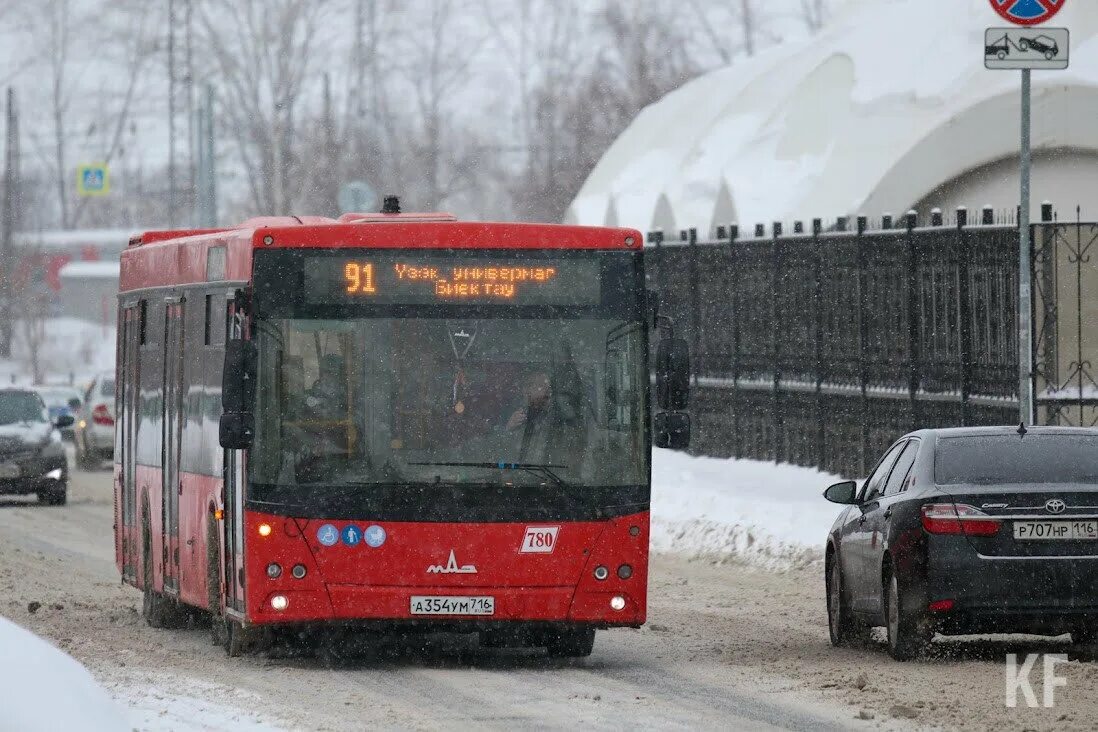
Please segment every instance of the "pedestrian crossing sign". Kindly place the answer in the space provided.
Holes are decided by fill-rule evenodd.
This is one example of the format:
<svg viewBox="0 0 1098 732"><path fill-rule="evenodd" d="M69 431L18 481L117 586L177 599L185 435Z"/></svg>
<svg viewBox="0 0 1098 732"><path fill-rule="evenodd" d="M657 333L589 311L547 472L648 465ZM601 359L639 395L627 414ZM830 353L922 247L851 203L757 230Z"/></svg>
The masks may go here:
<svg viewBox="0 0 1098 732"><path fill-rule="evenodd" d="M110 194L110 187L109 169L106 163L90 163L77 166L77 193L81 196L98 196Z"/></svg>

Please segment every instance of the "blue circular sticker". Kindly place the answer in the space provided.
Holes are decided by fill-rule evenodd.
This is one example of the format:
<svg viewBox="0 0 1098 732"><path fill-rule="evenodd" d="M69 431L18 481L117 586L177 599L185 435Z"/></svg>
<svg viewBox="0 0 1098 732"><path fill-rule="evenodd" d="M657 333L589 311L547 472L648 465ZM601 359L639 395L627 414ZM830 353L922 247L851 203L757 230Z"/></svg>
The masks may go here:
<svg viewBox="0 0 1098 732"><path fill-rule="evenodd" d="M368 527L364 534L364 538L367 544L373 548L378 548L385 542L387 535L383 527L375 524Z"/></svg>
<svg viewBox="0 0 1098 732"><path fill-rule="evenodd" d="M331 524L323 524L317 531L317 539L320 544L330 547L334 545L339 541L340 533L336 527Z"/></svg>
<svg viewBox="0 0 1098 732"><path fill-rule="evenodd" d="M352 524L349 524L342 529L341 536L343 543L350 547L357 545L362 540L362 531L356 526Z"/></svg>

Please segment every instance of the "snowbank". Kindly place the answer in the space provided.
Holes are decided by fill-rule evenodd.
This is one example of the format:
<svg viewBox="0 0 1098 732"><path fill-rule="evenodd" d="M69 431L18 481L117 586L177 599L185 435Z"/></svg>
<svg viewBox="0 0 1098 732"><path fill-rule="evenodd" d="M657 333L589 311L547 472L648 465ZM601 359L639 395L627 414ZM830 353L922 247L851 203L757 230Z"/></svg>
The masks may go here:
<svg viewBox="0 0 1098 732"><path fill-rule="evenodd" d="M0 647L3 651L3 661L0 665L0 732L52 732L56 730L79 730L87 732L111 732L131 729L122 712L82 665L57 648L4 618L0 617Z"/></svg>
<svg viewBox="0 0 1098 732"><path fill-rule="evenodd" d="M656 448L653 452L652 547L654 551L723 560L739 560L773 569L807 565L819 560L828 530L842 509L822 499L823 489L842 478L808 468L756 461L697 457Z"/></svg>

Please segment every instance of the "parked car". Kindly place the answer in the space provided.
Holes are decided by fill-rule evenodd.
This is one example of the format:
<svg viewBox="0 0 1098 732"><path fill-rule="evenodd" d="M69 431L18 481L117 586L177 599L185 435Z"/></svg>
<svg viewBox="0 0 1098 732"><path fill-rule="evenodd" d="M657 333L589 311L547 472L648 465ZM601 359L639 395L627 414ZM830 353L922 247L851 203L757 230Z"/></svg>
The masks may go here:
<svg viewBox="0 0 1098 732"><path fill-rule="evenodd" d="M72 425L72 416L62 414L54 421L49 420L44 402L34 390L23 388L0 388L0 494L9 495L36 494L40 502L55 505L64 505L67 499L68 464L58 429Z"/></svg>
<svg viewBox="0 0 1098 732"><path fill-rule="evenodd" d="M827 606L832 644L844 645L865 634L870 626L886 626L890 654L901 661L918 655L936 632L946 634L1017 632L1044 634L1071 633L1075 643L1089 644L1098 640L1098 429L1020 427L925 430L906 435L890 447L860 489L851 480L830 486L824 494L829 501L849 506L837 519L826 541Z"/></svg>
<svg viewBox="0 0 1098 732"><path fill-rule="evenodd" d="M97 467L102 461L113 457L114 443L115 376L113 372L104 372L94 378L85 393L80 417L76 424L74 441L78 466L85 468Z"/></svg>
<svg viewBox="0 0 1098 732"><path fill-rule="evenodd" d="M41 397L47 408L49 418L54 422L59 416L68 415L75 420L82 403L82 394L76 387L43 385L32 387ZM74 428L70 426L61 430L62 438L73 441Z"/></svg>
<svg viewBox="0 0 1098 732"><path fill-rule="evenodd" d="M1031 48L1036 51L1044 55L1047 60L1053 60L1059 53L1058 43L1051 37L1045 35L1041 35L1034 38L1019 38L1019 47L1023 52L1027 51Z"/></svg>

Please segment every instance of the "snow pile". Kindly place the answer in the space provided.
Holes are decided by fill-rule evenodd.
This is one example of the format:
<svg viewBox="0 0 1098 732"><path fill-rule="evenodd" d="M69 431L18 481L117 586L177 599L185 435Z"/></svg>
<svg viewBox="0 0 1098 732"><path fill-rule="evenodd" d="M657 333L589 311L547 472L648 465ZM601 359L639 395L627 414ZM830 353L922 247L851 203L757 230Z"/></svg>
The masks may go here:
<svg viewBox="0 0 1098 732"><path fill-rule="evenodd" d="M677 452L655 449L653 453L652 520L651 543L653 551L679 554L694 558L744 561L771 569L781 569L812 564L820 559L827 533L841 509L822 498L824 488L842 479L813 469L758 461L696 457Z"/></svg>
<svg viewBox="0 0 1098 732"><path fill-rule="evenodd" d="M245 710L262 706L262 700L258 695L239 689L224 686L189 677L154 672L146 675L144 684L134 684L131 677L108 686L117 699L129 707L131 720L135 728L143 730L173 732L194 732L230 729L241 732L271 732L292 726L280 720L269 719Z"/></svg>
<svg viewBox="0 0 1098 732"><path fill-rule="evenodd" d="M0 665L0 732L52 732L56 730L79 730L87 732L112 732L131 728L122 712L82 665L57 648L4 618L0 617L0 647L3 651L3 661Z"/></svg>

